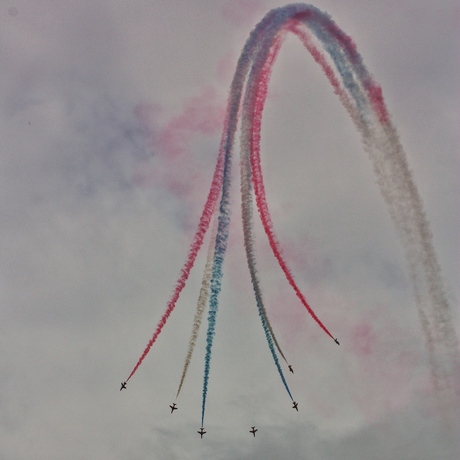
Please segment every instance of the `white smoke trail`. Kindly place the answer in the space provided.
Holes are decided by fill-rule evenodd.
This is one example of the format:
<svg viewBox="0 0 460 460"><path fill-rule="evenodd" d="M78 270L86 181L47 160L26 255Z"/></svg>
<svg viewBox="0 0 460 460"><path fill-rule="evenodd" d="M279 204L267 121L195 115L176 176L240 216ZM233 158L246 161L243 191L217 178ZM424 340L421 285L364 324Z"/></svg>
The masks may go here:
<svg viewBox="0 0 460 460"><path fill-rule="evenodd" d="M433 244L429 224L423 209L423 204L412 177L405 154L394 126L389 122L383 125L376 123L371 126L370 136L364 139L365 148L374 165L379 187L394 222L403 245L408 263L415 296L416 305L429 356L428 356L432 379L442 413L449 418L459 409L460 397L460 366L458 342L437 256Z"/></svg>

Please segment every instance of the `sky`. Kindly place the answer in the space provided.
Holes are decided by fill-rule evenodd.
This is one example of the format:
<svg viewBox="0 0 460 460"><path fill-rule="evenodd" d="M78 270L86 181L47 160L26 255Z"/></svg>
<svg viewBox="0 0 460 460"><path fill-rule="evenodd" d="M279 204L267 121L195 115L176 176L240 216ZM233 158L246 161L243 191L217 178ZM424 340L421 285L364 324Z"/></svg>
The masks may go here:
<svg viewBox="0 0 460 460"><path fill-rule="evenodd" d="M183 366L206 255L204 247L173 314L153 348L124 391L119 391L151 336L171 294L204 205L216 161L229 87L238 56L252 28L268 11L284 2L257 0L78 0L0 0L0 229L0 458L15 460L36 459L280 459L451 460L459 457L460 447L454 434L459 420L446 427L430 379L428 358L403 251L355 127L319 68L295 37L287 37L274 68L262 125L262 164L274 227L294 276L315 312L341 342L338 348L317 326L293 294L270 251L261 224L255 226L259 272L269 317L295 374L285 375L300 411L293 411L267 348L254 301L244 254L238 188L238 167L235 163L232 223L210 376L205 427L207 434L199 440L205 337L202 329L176 411L170 414ZM366 65L380 86L404 148L429 219L457 334L460 329L459 236L460 227L459 128L459 2L454 0L350 1L318 0L313 5L328 13L356 43ZM248 431L254 424L259 430L255 439Z"/></svg>

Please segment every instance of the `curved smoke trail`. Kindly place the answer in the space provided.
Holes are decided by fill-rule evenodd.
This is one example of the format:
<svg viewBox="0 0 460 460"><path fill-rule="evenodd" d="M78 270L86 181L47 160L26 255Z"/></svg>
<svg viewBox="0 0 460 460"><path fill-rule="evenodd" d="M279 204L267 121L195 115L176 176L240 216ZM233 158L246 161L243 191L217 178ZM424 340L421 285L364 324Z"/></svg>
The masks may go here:
<svg viewBox="0 0 460 460"><path fill-rule="evenodd" d="M253 229L252 214L253 216L252 203L251 170L250 159L250 146L245 141L249 138L246 134L246 125L244 115L242 121L240 148L241 199L244 242L249 271L259 313L262 323L269 345L273 342L276 348L286 363L286 358L277 340L267 314L262 297L259 278L257 273ZM279 36L274 45L271 53L274 59L282 43L284 36ZM276 354L271 351L276 363L277 361Z"/></svg>
<svg viewBox="0 0 460 460"><path fill-rule="evenodd" d="M252 177L259 213L272 250L289 283L304 306L321 328L332 338L334 337L319 319L307 302L303 294L297 285L289 268L282 255L279 243L274 233L273 226L267 204L260 162L260 141L261 117L268 90L268 84L271 73L271 69L276 57L279 47L274 37L264 37L266 45L260 47L259 52L255 59L248 81L246 90L243 117L244 125L242 142L249 143L251 152L250 159L252 171ZM278 30L274 29L274 34L283 33L282 28L287 27L286 18L282 16L278 19Z"/></svg>
<svg viewBox="0 0 460 460"><path fill-rule="evenodd" d="M362 136L364 147L372 163L379 187L403 245L410 270L417 307L429 355L430 369L434 385L444 413L448 412L449 406L458 396L458 384L456 380L460 369L457 337L453 325L451 312L443 284L428 222L423 211L423 205L414 182L395 128L392 124L379 86L367 71L353 41L335 24L329 16L309 5L290 5L269 13L287 29L297 34L322 68ZM246 87L249 102L244 107L247 124L243 134L250 137L252 174L257 204L263 225L273 251L288 279L289 273L284 266L278 243L275 238L266 200L260 163L260 133L261 119L273 57L269 52L273 42L268 41L266 47L261 46ZM335 71L317 49L313 47L308 35L300 26L301 23L316 37L330 57ZM341 79L343 87L339 85L337 77Z"/></svg>
<svg viewBox="0 0 460 460"><path fill-rule="evenodd" d="M280 347L268 318L264 304L256 267L256 261L254 243L252 213L251 168L249 160L250 146L245 142L247 138L245 129L246 125L245 120L243 115L242 124L241 149L241 198L243 229L244 240L246 255L257 306L263 329L274 361L283 383L291 399L293 399L281 368L274 346L286 362L287 361ZM273 60L281 45L283 37L279 36L272 52Z"/></svg>

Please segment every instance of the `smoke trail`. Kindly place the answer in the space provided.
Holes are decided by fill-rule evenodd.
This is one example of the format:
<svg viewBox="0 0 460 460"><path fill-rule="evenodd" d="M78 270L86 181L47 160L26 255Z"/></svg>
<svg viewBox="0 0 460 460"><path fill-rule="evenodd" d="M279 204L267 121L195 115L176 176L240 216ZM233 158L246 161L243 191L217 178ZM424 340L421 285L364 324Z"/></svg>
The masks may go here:
<svg viewBox="0 0 460 460"><path fill-rule="evenodd" d="M196 312L194 318L193 325L184 366L176 396L176 401L180 393L192 358L203 316L209 297L211 276L215 242L217 230L217 219L215 219L209 244L206 263L203 274L202 283L197 304Z"/></svg>
<svg viewBox="0 0 460 460"><path fill-rule="evenodd" d="M451 411L455 411L453 404L460 399L458 378L460 369L457 338L453 324L451 313L441 276L440 268L432 241L432 236L420 196L413 180L405 155L394 127L389 122L382 126L376 125L372 133L374 143L366 146L367 153L378 165L375 169L379 170L378 182L381 192L387 204L403 245L408 263L415 296L417 309L428 352L428 357L433 384L442 413L449 418Z"/></svg>

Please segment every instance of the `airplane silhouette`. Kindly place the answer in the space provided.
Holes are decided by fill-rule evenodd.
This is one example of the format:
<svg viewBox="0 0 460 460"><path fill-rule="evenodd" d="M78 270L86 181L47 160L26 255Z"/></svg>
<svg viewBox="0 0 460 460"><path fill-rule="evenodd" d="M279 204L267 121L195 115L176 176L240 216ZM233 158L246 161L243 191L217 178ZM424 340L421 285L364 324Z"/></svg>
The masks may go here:
<svg viewBox="0 0 460 460"><path fill-rule="evenodd" d="M292 366L293 365L288 365L289 371L292 373L294 373Z"/></svg>
<svg viewBox="0 0 460 460"><path fill-rule="evenodd" d="M256 426L252 426L252 430L248 431L251 433L252 433L255 438L255 433L259 430L254 427Z"/></svg>
<svg viewBox="0 0 460 460"><path fill-rule="evenodd" d="M198 435L199 433L202 439L203 436L206 432L202 426L199 431L197 431Z"/></svg>
<svg viewBox="0 0 460 460"><path fill-rule="evenodd" d="M334 340L337 345L341 345L340 344L337 338L334 339Z"/></svg>
<svg viewBox="0 0 460 460"><path fill-rule="evenodd" d="M297 412L298 410L298 403L294 401L293 404L292 408L296 409Z"/></svg>
<svg viewBox="0 0 460 460"><path fill-rule="evenodd" d="M178 409L178 406L177 408L176 403L174 403L168 407L172 408L171 409L171 413L172 415L173 411Z"/></svg>
<svg viewBox="0 0 460 460"><path fill-rule="evenodd" d="M121 385L120 391L124 389L126 389L127 382L122 382Z"/></svg>

